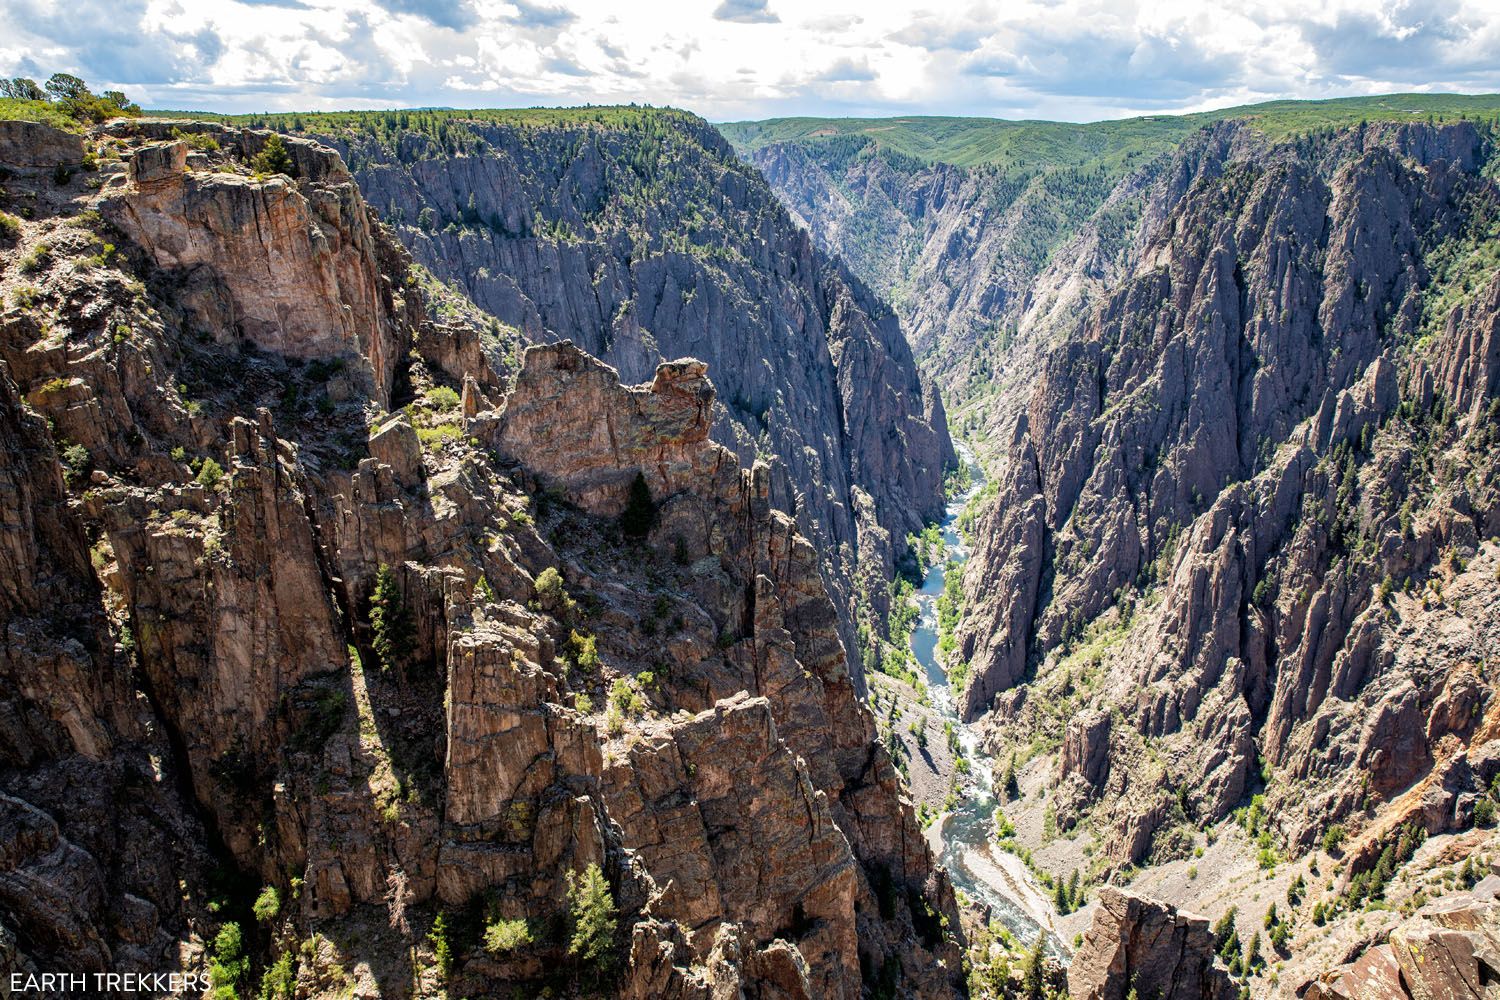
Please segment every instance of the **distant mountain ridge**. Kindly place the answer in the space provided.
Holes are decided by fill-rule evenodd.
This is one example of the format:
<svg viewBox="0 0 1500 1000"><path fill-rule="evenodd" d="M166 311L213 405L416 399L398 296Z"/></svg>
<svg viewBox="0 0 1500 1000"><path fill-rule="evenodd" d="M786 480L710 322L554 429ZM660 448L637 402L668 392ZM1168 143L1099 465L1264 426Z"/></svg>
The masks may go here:
<svg viewBox="0 0 1500 1000"><path fill-rule="evenodd" d="M1253 120L1260 129L1276 136L1312 128L1336 127L1361 121L1408 120L1414 116L1488 117L1500 110L1500 94L1476 95L1410 93L1313 101L1283 100L1184 114L1161 114L1083 123L1029 119L918 115L881 118L789 117L716 123L716 127L738 149L746 153L775 143L825 141L859 135L887 151L934 163L966 167L989 163L1008 168L1033 169L1045 166L1080 166L1103 151L1138 148L1146 152L1164 152L1189 133L1216 120Z"/></svg>
<svg viewBox="0 0 1500 1000"><path fill-rule="evenodd" d="M1394 95L1317 101L1281 101L1179 116L1162 115L1084 124L969 118L902 117L887 119L792 118L718 125L740 154L762 171L785 204L825 248L845 260L853 272L894 305L923 366L942 388L951 420L986 459L1002 446L1017 403L1039 371L1040 351L1111 283L1123 277L1138 244L1149 191L1182 143L1218 121L1244 121L1244 140L1271 142L1322 135L1362 123L1500 119L1500 95Z"/></svg>

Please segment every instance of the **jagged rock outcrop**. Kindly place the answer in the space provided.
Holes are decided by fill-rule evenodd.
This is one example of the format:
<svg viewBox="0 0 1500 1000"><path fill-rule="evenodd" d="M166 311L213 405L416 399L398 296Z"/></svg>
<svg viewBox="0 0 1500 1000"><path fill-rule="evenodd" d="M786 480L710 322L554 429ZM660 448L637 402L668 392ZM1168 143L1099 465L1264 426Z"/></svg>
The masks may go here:
<svg viewBox="0 0 1500 1000"><path fill-rule="evenodd" d="M330 151L289 140L299 177L261 178L251 169L264 134L194 125L191 145L150 123L93 132L104 183L28 187L32 215L5 261L0 350L6 365L1 488L11 589L4 674L17 692L0 715L0 825L13 831L0 858L0 915L20 932L5 964L201 970L222 926L237 921L252 962L233 984L249 993L260 975L293 975L300 995L580 992L586 984L627 995L857 996L880 975L901 981L903 996L951 996L961 978L957 907L851 678L817 551L775 502L769 466L746 469L712 439L715 391L702 361L667 361L638 387L569 342L528 349L507 389L478 328L463 317L430 323L402 262ZM270 297L295 292L280 276L334 274L328 294L375 289L358 329L296 325L343 302L282 303L292 337L238 336L225 309L263 281ZM571 949L578 877L597 869L616 924L592 958ZM257 241L234 205L339 232ZM109 252L90 208L121 223ZM197 256L186 272L172 248L189 243Z"/></svg>
<svg viewBox="0 0 1500 1000"><path fill-rule="evenodd" d="M417 127L394 138L378 131L308 128L345 154L362 190L422 265L533 343L569 339L634 382L649 379L660 362L690 355L707 363L719 388L711 435L746 464L772 454L771 495L821 551L824 582L839 609L841 639L859 677L855 611L862 605L884 617L887 581L906 552L905 536L941 515L943 472L956 464L940 397L919 374L896 316L843 267L796 229L760 176L740 163L711 125L681 111L564 112L549 122L445 119L435 134ZM658 178L672 176L670 193Z"/></svg>
<svg viewBox="0 0 1500 1000"><path fill-rule="evenodd" d="M1365 951L1356 960L1312 983L1303 995L1308 1000L1479 1000L1491 995L1500 976L1500 909L1495 899L1500 880L1492 874L1471 890L1443 897L1428 904L1390 933L1389 939Z"/></svg>
<svg viewBox="0 0 1500 1000"><path fill-rule="evenodd" d="M1162 997L1174 1000L1230 1000L1239 993L1215 955L1215 941L1208 920L1129 892L1103 887L1092 924L1068 969L1068 991L1073 1000L1122 1000L1129 995Z"/></svg>
<svg viewBox="0 0 1500 1000"><path fill-rule="evenodd" d="M91 566L88 544L72 514L58 456L43 420L24 408L7 365L0 362L0 609L5 628L0 644L0 847L0 910L10 941L6 972L52 970L154 972L177 960L177 943L186 933L190 903L182 898L179 878L203 878L207 865L201 831L174 783L174 766L131 682L129 666L110 633Z"/></svg>
<svg viewBox="0 0 1500 1000"><path fill-rule="evenodd" d="M259 348L302 360L343 358L355 360L371 369L380 402L389 403L395 369L406 349L399 333L411 325L387 280L379 274L376 239L352 178L335 152L301 139L287 140L294 178L277 175L267 180L188 169L189 143L183 138L136 148L128 166L129 196L106 200L101 208L108 219L150 255L156 267L175 277L174 300L191 313L194 326L228 345L246 341ZM262 152L269 133L247 129L217 133L245 160ZM110 127L110 135L169 136L167 124L126 122Z"/></svg>
<svg viewBox="0 0 1500 1000"><path fill-rule="evenodd" d="M1016 744L1086 708L1119 711L1127 725L1108 726L1108 749L1085 752L1086 732L1069 730L1059 759L1060 817L1078 817L1099 801L1132 803L1114 811L1105 844L1119 864L1143 862L1177 801L1193 824L1220 820L1262 779L1278 836L1299 852L1361 804L1395 801L1431 774L1439 787L1422 810L1430 830L1462 828L1464 798L1478 788L1454 760L1483 740L1444 703L1459 696L1475 721L1492 703L1483 683L1443 696L1449 677L1482 659L1494 633L1495 601L1456 597L1482 585L1500 518L1493 479L1495 274L1482 264L1496 187L1482 172L1493 145L1474 125L1373 125L1272 146L1235 124L1220 124L1187 143L1154 191L1135 270L1050 353L998 473L999 497L979 519L957 644L970 669L963 710L972 719L998 707L992 745ZM1025 683L1026 697L995 696Z"/></svg>

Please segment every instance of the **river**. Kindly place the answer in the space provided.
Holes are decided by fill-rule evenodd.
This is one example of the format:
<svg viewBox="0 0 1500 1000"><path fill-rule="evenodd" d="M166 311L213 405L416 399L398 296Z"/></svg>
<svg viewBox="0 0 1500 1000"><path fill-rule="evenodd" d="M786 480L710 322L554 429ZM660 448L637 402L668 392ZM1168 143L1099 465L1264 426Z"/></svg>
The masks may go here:
<svg viewBox="0 0 1500 1000"><path fill-rule="evenodd" d="M940 526L945 549L944 557L929 569L917 596L922 613L911 638L911 651L924 670L933 706L942 719L954 722L964 754L972 768L956 809L940 818L941 860L955 885L975 901L989 906L992 914L1020 943L1031 946L1039 932L1046 935L1046 951L1063 962L1069 957L1068 949L1052 929L1050 896L1036 883L1019 859L994 847L991 837L996 800L993 785L993 761L981 751L977 734L959 719L950 685L937 655L937 598L943 593L949 560L962 565L970 555L957 529L957 519L970 499L983 487L983 473L969 448L957 445L962 460L969 465L973 478L971 489L948 504Z"/></svg>

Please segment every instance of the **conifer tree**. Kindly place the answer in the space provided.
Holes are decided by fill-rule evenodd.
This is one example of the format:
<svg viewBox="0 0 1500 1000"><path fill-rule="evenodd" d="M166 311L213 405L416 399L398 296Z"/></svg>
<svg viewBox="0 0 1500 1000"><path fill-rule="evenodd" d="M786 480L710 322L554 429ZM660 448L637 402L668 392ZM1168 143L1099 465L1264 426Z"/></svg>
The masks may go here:
<svg viewBox="0 0 1500 1000"><path fill-rule="evenodd" d="M382 669L388 670L394 668L402 671L414 648L414 628L392 569L385 564L378 569L371 599L370 624L373 635L372 644Z"/></svg>

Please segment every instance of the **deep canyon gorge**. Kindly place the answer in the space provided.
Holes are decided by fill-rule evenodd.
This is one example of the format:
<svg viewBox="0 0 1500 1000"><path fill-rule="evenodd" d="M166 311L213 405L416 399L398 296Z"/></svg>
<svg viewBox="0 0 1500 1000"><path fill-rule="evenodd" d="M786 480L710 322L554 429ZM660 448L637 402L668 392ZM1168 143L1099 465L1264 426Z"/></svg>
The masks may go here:
<svg viewBox="0 0 1500 1000"><path fill-rule="evenodd" d="M677 997L1480 998L1500 983L1500 700L1500 101L1398 96L1080 126L959 119L706 121L687 112L639 107L119 117L88 125L0 119L0 973L6 981L54 970L202 973L213 997Z"/></svg>

